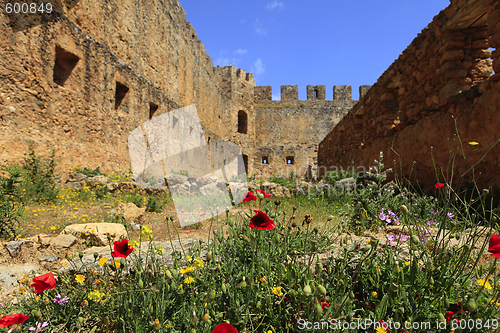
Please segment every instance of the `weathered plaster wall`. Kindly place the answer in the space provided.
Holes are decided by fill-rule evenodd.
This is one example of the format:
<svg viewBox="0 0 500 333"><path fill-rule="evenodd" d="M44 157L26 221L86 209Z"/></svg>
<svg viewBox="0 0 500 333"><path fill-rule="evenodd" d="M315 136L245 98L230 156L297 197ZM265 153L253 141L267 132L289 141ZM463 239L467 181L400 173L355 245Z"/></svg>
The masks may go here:
<svg viewBox="0 0 500 333"><path fill-rule="evenodd" d="M449 152L455 133L455 120L467 155L471 146L466 145L470 141L476 141L480 143L468 158L466 170L481 158L486 151L500 138L498 131L500 127L500 74L493 75L493 70L500 71L500 11L497 0L455 0L430 23L386 71L377 82L327 136L319 145L318 160L322 171L353 165L366 167L374 165L373 160L378 158L380 151L384 152L386 166L393 167L396 159L398 169L408 176L414 161L412 177L425 185L425 189L432 189L436 181L431 153L431 148L437 168L446 170L449 160ZM476 169L476 178L481 186L488 186L497 178L500 165L500 147L496 146ZM455 161L455 177L462 167L463 157L459 156ZM400 169L398 156L391 151L391 146L401 156L402 164ZM471 179L472 174L468 173L467 179Z"/></svg>

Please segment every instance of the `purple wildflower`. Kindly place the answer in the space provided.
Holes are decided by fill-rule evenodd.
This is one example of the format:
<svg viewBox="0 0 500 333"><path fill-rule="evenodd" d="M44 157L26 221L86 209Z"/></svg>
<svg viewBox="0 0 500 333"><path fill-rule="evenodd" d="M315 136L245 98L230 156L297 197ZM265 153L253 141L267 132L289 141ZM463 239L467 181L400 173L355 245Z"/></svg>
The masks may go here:
<svg viewBox="0 0 500 333"><path fill-rule="evenodd" d="M434 220L430 220L427 222L425 223L430 226L436 223L435 222Z"/></svg>
<svg viewBox="0 0 500 333"><path fill-rule="evenodd" d="M429 213L434 215L437 214L438 210L437 208L436 211L432 211Z"/></svg>
<svg viewBox="0 0 500 333"><path fill-rule="evenodd" d="M46 326L48 326L48 322L47 321L43 323L43 324L37 321L36 323L37 327L30 327L29 330L34 332L35 333L43 332L44 331Z"/></svg>
<svg viewBox="0 0 500 333"><path fill-rule="evenodd" d="M449 220L453 220L453 218L455 215L449 212L448 211L447 216L451 219Z"/></svg>
<svg viewBox="0 0 500 333"><path fill-rule="evenodd" d="M403 242L407 241L409 238L409 236L403 234L399 234L399 239Z"/></svg>
<svg viewBox="0 0 500 333"><path fill-rule="evenodd" d="M62 297L60 296L62 295L58 294L53 301L55 303L59 303L57 304L61 305L65 303L68 303L69 299L69 297L67 296Z"/></svg>
<svg viewBox="0 0 500 333"><path fill-rule="evenodd" d="M395 241L396 237L395 235L391 234L386 236L388 237L387 238L389 242Z"/></svg>

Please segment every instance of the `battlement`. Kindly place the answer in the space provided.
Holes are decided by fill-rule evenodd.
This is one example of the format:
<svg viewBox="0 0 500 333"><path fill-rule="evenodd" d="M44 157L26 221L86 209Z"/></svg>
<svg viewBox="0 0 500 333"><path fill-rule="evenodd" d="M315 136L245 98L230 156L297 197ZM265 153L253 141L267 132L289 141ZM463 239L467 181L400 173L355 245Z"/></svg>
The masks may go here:
<svg viewBox="0 0 500 333"><path fill-rule="evenodd" d="M335 85L333 88L333 101L343 103L348 102L352 102L352 89L351 85ZM307 85L307 101L325 101L325 85ZM281 88L281 102L288 102L299 101L298 94L298 85L283 85ZM272 101L272 86L255 86L254 93L255 102L259 103ZM364 85L359 87L359 93L360 99L364 96L371 86L369 85Z"/></svg>
<svg viewBox="0 0 500 333"><path fill-rule="evenodd" d="M215 72L224 79L227 80L234 82L238 81L246 81L251 84L255 85L255 81L254 76L252 73L246 73L246 71L242 69L237 69L236 66L230 65L228 66L223 66L225 67L218 66L215 68Z"/></svg>

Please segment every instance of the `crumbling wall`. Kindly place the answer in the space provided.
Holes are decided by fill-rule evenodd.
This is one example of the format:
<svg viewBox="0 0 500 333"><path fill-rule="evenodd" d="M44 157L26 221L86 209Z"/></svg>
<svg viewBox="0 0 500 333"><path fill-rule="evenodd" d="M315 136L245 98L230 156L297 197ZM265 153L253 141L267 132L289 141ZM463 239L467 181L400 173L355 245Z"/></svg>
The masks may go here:
<svg viewBox="0 0 500 333"><path fill-rule="evenodd" d="M455 137L455 120L467 156L471 148L476 149L468 157L467 169L480 159L483 155L500 137L498 131L500 123L499 74L492 75L494 70L500 69L498 47L500 43L500 11L496 0L456 0L434 18L432 22L422 31L399 57L382 75L377 82L327 136L319 145L318 161L321 172L351 165L369 168L383 151L387 167L393 167L396 160L396 170L408 177L412 170L412 180L417 180L430 190L436 182L433 159L438 169L446 171L449 161L449 150ZM500 162L499 148L495 147L476 169L476 178L481 186L491 185L495 179ZM455 180L462 167L463 156L459 156L455 161ZM467 146L468 141L480 142L478 146ZM465 179L472 180L472 172Z"/></svg>
<svg viewBox="0 0 500 333"><path fill-rule="evenodd" d="M59 170L65 170L77 164L109 170L123 171L129 168L127 141L130 131L151 118L179 107L195 104L203 124L209 130L224 136L226 129L221 117L230 102L219 92L218 77L211 61L190 23L185 21L185 14L178 1L132 1L128 0L104 1L79 0L62 2L50 13L27 15L0 13L0 164L19 161L27 151L27 140L33 140L38 150L46 150L50 145L58 148Z"/></svg>

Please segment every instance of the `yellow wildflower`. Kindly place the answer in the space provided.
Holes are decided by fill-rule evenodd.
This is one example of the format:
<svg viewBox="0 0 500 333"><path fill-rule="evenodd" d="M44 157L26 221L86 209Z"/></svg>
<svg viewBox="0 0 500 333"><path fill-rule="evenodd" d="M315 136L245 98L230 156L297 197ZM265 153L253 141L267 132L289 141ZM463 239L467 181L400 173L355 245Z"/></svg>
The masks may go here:
<svg viewBox="0 0 500 333"><path fill-rule="evenodd" d="M472 146L478 145L479 143L474 141L470 141L468 144Z"/></svg>
<svg viewBox="0 0 500 333"><path fill-rule="evenodd" d="M160 255L161 255L161 254L164 249L164 247L162 246L156 246L155 249L156 253Z"/></svg>
<svg viewBox="0 0 500 333"><path fill-rule="evenodd" d="M375 298L376 298L378 294L376 293L378 292L373 291L371 294L372 297Z"/></svg>
<svg viewBox="0 0 500 333"><path fill-rule="evenodd" d="M484 286L484 288L489 290L492 289L492 285L489 282L484 279L479 279L476 281L479 285Z"/></svg>
<svg viewBox="0 0 500 333"><path fill-rule="evenodd" d="M272 293L278 296L282 296L284 294L281 291L282 287L273 287L272 289Z"/></svg>
<svg viewBox="0 0 500 333"><path fill-rule="evenodd" d="M189 284L193 282L194 282L194 278L190 276L188 278L187 276L184 280L184 283Z"/></svg>
<svg viewBox="0 0 500 333"><path fill-rule="evenodd" d="M192 272L194 268L191 266L190 266L180 269L180 273L184 273L183 274Z"/></svg>
<svg viewBox="0 0 500 333"><path fill-rule="evenodd" d="M108 258L104 257L101 257L99 260L98 264L101 266L102 266L107 262Z"/></svg>
<svg viewBox="0 0 500 333"><path fill-rule="evenodd" d="M183 285L181 283L179 286L180 291L182 288L183 290Z"/></svg>
<svg viewBox="0 0 500 333"><path fill-rule="evenodd" d="M144 238L149 239L149 238L153 236L151 236L152 230L149 226L145 225L141 227L141 237Z"/></svg>
<svg viewBox="0 0 500 333"><path fill-rule="evenodd" d="M90 292L88 296L89 299L95 302L98 302L102 300L102 299L105 295L105 293L101 293L97 290Z"/></svg>
<svg viewBox="0 0 500 333"><path fill-rule="evenodd" d="M262 282L266 282L267 279L266 276L264 276L259 280Z"/></svg>
<svg viewBox="0 0 500 333"><path fill-rule="evenodd" d="M193 263L194 268L198 270L204 267L204 262L202 261L200 257L197 257L194 261L194 265Z"/></svg>
<svg viewBox="0 0 500 333"><path fill-rule="evenodd" d="M186 261L191 262L193 260L191 256L189 254L186 258Z"/></svg>
<svg viewBox="0 0 500 333"><path fill-rule="evenodd" d="M75 276L75 279L78 283L83 284L83 283L85 280L85 276L79 274Z"/></svg>

